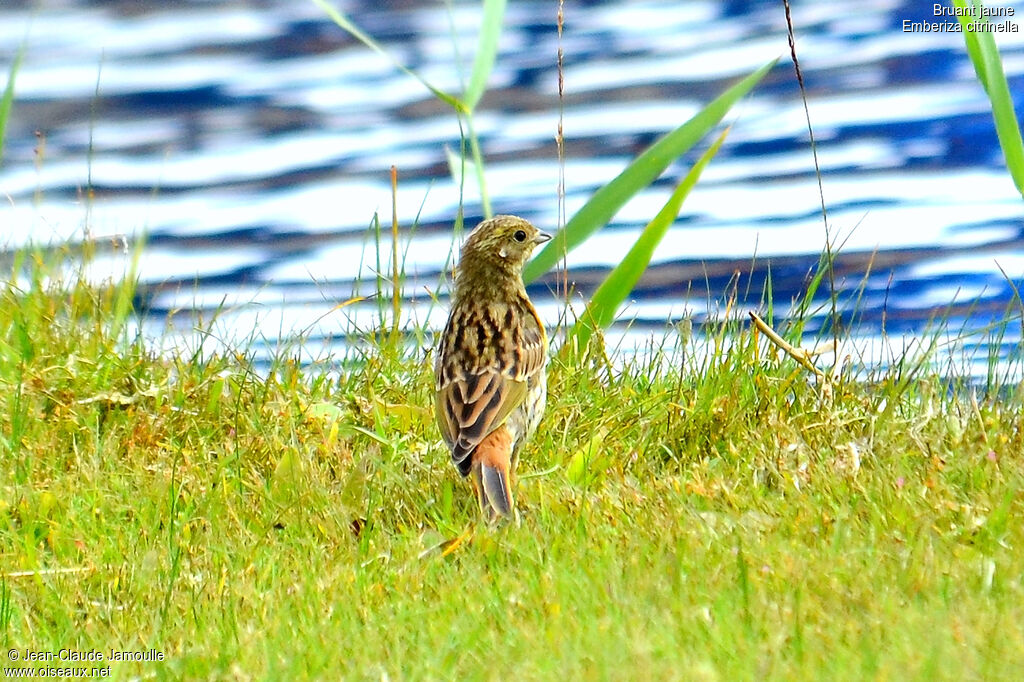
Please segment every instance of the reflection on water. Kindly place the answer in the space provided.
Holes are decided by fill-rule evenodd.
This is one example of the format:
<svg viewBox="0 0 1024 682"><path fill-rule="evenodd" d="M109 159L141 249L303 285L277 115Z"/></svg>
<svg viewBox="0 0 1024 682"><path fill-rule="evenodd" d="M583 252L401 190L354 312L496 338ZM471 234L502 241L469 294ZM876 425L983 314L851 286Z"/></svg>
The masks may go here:
<svg viewBox="0 0 1024 682"><path fill-rule="evenodd" d="M148 234L140 265L149 324L156 334L173 311L175 333L190 334L189 309L219 315L227 336L272 340L298 330L323 339L375 324L379 312L373 302L331 313L334 303L374 291L378 266L372 216L390 225L389 166L398 166L406 306L410 318L436 328L443 320L443 272L453 247L452 223L461 195L448 173L446 149L459 149L459 123L423 87L332 25L312 2L211 0L182 3L68 2L52 9L14 1L0 6L0 55L7 64L23 39L27 45L0 175L4 196L2 240L8 249L27 242ZM794 2L799 47L818 144L831 233L840 251L837 274L846 323L861 333L919 333L936 316L976 329L1002 317L1024 279L1024 224L1019 197L1005 171L985 97L956 34L903 33L903 20L926 20L933 5L911 1ZM731 291L755 307L770 276L776 302L800 296L826 237L801 103L790 65L783 61L731 115L731 135L686 204L625 314L636 336L663 329L666 320L714 314ZM684 121L737 77L788 51L783 11L777 2L594 2L566 5L564 118L568 216L655 138ZM551 2L511 2L496 68L477 120L495 212L518 213L549 230L558 224L556 27ZM339 6L397 57L442 89L459 89L453 46L465 57L473 51L479 3L421 4L345 2ZM569 256L570 277L582 294L592 290L666 198L699 150L626 206L603 232ZM997 34L1014 97L1024 96L1024 32ZM125 249L109 248L88 266L98 280L124 271ZM1007 363L1019 349L1019 327L994 348ZM464 199L469 223L480 219L479 201L469 186ZM564 307L551 298L543 312L555 323ZM537 297L554 286L554 276L537 286Z"/></svg>

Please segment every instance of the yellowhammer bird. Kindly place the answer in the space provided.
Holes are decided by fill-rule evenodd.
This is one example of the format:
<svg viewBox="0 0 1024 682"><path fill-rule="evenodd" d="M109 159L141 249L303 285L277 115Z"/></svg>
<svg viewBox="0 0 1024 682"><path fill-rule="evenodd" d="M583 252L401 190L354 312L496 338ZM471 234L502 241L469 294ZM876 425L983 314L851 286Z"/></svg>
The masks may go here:
<svg viewBox="0 0 1024 682"><path fill-rule="evenodd" d="M441 432L461 476L471 475L481 509L491 518L511 515L514 505L510 481L523 443L535 430L541 418L546 400L547 335L522 282L522 268L536 246L551 238L522 218L501 214L479 224L464 243L456 273L450 314L438 348L435 365L436 413Z"/></svg>

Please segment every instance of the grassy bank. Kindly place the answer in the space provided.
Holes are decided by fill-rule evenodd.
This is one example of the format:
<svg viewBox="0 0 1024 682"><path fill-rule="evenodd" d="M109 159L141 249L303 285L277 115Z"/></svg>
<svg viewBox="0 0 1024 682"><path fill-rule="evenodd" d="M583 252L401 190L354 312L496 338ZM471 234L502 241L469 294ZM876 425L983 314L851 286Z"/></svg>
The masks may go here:
<svg viewBox="0 0 1024 682"><path fill-rule="evenodd" d="M433 422L429 352L402 353L386 343L365 345L366 361L334 377L281 359L266 377L252 372L247 354L155 356L125 331L129 289L49 284L42 267L28 267L30 275L3 285L0 312L0 651L159 651L164 661L111 663L114 679L334 679L541 679L1002 679L1024 670L1023 396L1019 389L979 398L935 375L893 371L869 381L838 383L826 401L792 360L768 352L742 327L722 329L718 353L674 353L675 360L611 369L597 352L584 361L552 360L546 421L520 466L521 524L494 529L481 524L468 486L456 478Z"/></svg>

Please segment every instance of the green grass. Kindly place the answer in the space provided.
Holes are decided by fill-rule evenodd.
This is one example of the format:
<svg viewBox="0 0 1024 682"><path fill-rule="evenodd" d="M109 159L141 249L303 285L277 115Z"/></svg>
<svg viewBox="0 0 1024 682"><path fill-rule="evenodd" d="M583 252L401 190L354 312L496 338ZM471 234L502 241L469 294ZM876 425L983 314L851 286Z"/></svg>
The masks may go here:
<svg viewBox="0 0 1024 682"><path fill-rule="evenodd" d="M7 123L9 119L14 97L16 77L19 70L24 53L24 44L19 50L12 62L8 70L6 83L2 95L0 95L0 160L3 156L3 150Z"/></svg>
<svg viewBox="0 0 1024 682"><path fill-rule="evenodd" d="M494 528L482 524L468 487L455 473L433 423L429 348L406 349L391 329L367 330L362 361L329 367L296 365L294 347L283 348L267 374L254 371L251 348L218 355L186 350L157 356L130 329L132 286L96 287L55 275L60 265L30 251L18 255L0 296L0 656L10 651L158 650L163 662L112 663L113 679L726 679L1010 679L1024 672L1024 531L1018 521L1024 512L1024 386L1002 385L980 396L913 357L854 382L843 376L824 397L800 367L734 322L708 332L706 353L675 337L644 361L607 360L597 331L583 353L553 355L547 418L519 468L520 523ZM486 206L482 157L471 123L494 59L505 2L487 1L476 59L461 99L426 85L460 117ZM590 219L572 218L562 241L599 229L624 197L649 183L672 159L657 144L595 198ZM665 138L690 148L771 65L750 76L696 118L708 129L698 135L685 124ZM0 130L13 101L15 62L0 104ZM339 24L375 49L382 48L319 0ZM800 318L782 334L796 341Z"/></svg>
<svg viewBox="0 0 1024 682"><path fill-rule="evenodd" d="M31 253L0 293L0 655L9 650L159 650L164 662L113 663L113 679L643 679L730 680L791 679L1005 679L1024 669L1024 462L1024 394L1018 386L972 400L970 391L924 369L909 378L895 371L838 383L826 401L791 359L766 352L745 329L731 323L709 336L709 354L669 338L660 358L608 365L595 335L589 356L572 360L555 353L550 372L550 404L540 432L524 454L517 491L522 523L493 528L481 523L468 485L458 479L432 421L429 350L400 351L386 342L367 346L365 361L332 373L291 363L285 350L266 376L253 372L249 353L153 355L118 317L126 291L46 278L53 268Z"/></svg>

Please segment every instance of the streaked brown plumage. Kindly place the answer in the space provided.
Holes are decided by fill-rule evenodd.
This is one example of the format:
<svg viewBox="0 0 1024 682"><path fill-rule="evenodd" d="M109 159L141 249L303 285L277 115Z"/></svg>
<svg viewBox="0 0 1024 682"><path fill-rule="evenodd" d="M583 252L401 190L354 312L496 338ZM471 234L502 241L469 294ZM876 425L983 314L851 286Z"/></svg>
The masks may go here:
<svg viewBox="0 0 1024 682"><path fill-rule="evenodd" d="M461 475L472 478L481 509L491 517L510 515L515 507L510 481L523 443L535 431L545 407L547 344L546 332L526 293L521 270L536 245L551 238L526 221L514 216L500 215L479 224L464 242L456 275L450 315L440 341L435 364L436 413L440 430Z"/></svg>

